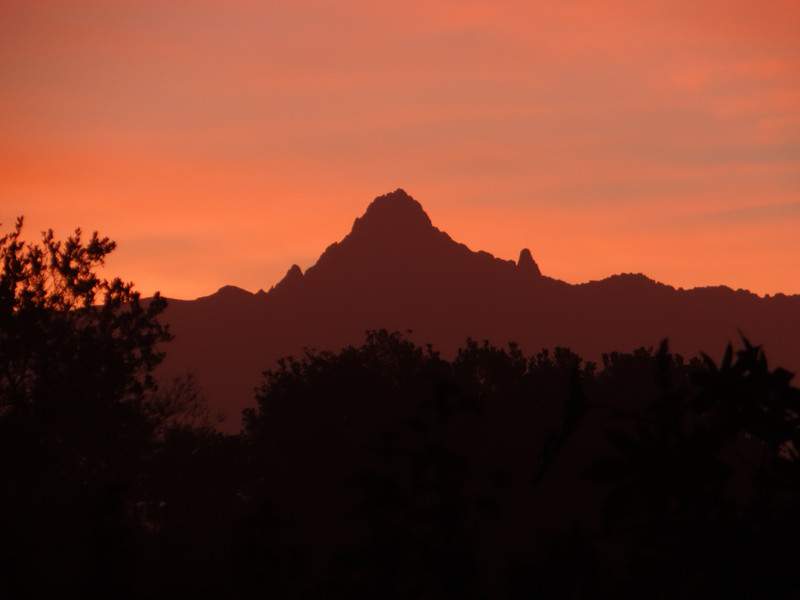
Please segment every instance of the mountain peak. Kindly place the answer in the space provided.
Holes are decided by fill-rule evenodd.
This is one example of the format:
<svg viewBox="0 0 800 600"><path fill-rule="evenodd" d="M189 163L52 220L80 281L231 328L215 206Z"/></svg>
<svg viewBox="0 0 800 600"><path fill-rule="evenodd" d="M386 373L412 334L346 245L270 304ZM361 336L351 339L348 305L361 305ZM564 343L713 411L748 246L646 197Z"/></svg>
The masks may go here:
<svg viewBox="0 0 800 600"><path fill-rule="evenodd" d="M286 277L285 275L285 280L289 281L301 279L303 275L301 268L297 264L293 264L287 272Z"/></svg>
<svg viewBox="0 0 800 600"><path fill-rule="evenodd" d="M528 248L523 248L520 253L517 265L517 267L523 275L528 276L541 277L541 272L537 264L534 260L530 251Z"/></svg>
<svg viewBox="0 0 800 600"><path fill-rule="evenodd" d="M234 302L238 300L250 298L254 296L251 292L233 285L226 285L219 288L215 293L208 295L196 298L197 301L209 302Z"/></svg>
<svg viewBox="0 0 800 600"><path fill-rule="evenodd" d="M220 287L212 296L232 297L244 297L252 295L251 293L244 289L237 286L231 285L227 285Z"/></svg>
<svg viewBox="0 0 800 600"><path fill-rule="evenodd" d="M353 233L369 230L388 234L392 232L433 228L431 221L421 204L409 195L403 189L399 188L393 192L377 197L371 202L363 216L355 220L353 227Z"/></svg>
<svg viewBox="0 0 800 600"><path fill-rule="evenodd" d="M268 293L270 295L282 294L289 290L295 289L300 285L304 278L303 272L298 265L293 264L284 277L277 284L272 287Z"/></svg>

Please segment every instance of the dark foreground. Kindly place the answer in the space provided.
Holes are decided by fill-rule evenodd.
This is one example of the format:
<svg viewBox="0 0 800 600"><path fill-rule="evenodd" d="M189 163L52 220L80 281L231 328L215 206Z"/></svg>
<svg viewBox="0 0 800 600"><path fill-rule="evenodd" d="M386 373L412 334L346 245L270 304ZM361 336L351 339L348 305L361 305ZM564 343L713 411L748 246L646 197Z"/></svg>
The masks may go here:
<svg viewBox="0 0 800 600"><path fill-rule="evenodd" d="M46 236L41 246L23 246L18 233L0 239L0 552L4 598L94 597L135 598L247 597L288 598L797 598L800 594L796 566L800 489L800 394L787 371L770 368L761 349L744 340L717 362L703 356L687 361L661 348L606 355L601 365L588 364L565 348L528 356L516 348L469 342L450 360L393 333L372 331L361 346L284 360L264 377L255 408L246 412L241 434L219 434L188 378L157 388L152 376L170 334L158 321L164 302L141 303L129 284L98 280L93 271L114 245L105 239L55 241Z"/></svg>

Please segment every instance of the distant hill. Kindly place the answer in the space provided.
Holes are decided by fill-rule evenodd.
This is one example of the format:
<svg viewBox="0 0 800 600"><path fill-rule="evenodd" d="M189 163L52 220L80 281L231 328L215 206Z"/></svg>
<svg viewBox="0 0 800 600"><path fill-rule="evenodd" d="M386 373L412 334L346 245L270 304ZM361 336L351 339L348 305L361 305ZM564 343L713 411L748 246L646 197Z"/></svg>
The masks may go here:
<svg viewBox="0 0 800 600"><path fill-rule="evenodd" d="M342 241L332 243L305 273L294 264L283 279L266 292L253 293L228 285L214 294L191 301L171 300L165 316L177 338L168 347L168 356L161 373L166 376L193 371L213 407L227 415L225 429L238 429L241 409L251 405L260 374L282 356L301 353L304 347L335 349L350 343L360 343L367 329L413 330L412 338L448 353L470 338L503 344L513 340L530 352L544 347L567 346L590 360L600 360L602 353L656 345L666 336L674 351L690 356L702 350L717 355L728 341L735 341L741 332L764 347L771 362L797 372L800 368L800 296L760 297L747 291L718 286L681 290L655 281L641 274L618 274L603 280L574 285L543 275L529 250L523 248L517 262L499 259L483 251L474 252L434 226L420 204L401 189L375 199Z"/></svg>

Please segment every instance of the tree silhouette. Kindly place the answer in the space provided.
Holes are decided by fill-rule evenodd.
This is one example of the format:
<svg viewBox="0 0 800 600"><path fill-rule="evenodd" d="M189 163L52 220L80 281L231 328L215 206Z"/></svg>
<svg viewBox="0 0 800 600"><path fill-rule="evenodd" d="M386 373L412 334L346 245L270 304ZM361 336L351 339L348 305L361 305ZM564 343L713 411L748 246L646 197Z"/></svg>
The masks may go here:
<svg viewBox="0 0 800 600"><path fill-rule="evenodd" d="M705 354L685 368L680 359L670 355L665 342L653 360L659 391L634 420L632 427L610 431L609 440L616 455L596 461L588 473L593 479L612 485L606 501L608 526L612 536L627 547L631 576L642 585L657 585L663 597L753 597L761 595L793 598L799 589L785 556L799 521L792 507L799 499L797 454L793 451L796 438L800 391L790 385L791 375L780 368L770 372L763 351L743 337L743 348L735 353L729 344L719 366Z"/></svg>
<svg viewBox="0 0 800 600"><path fill-rule="evenodd" d="M257 594L282 598L357 598L704 597L799 597L793 548L800 536L800 394L787 371L769 366L762 349L743 337L740 350L728 346L719 365L705 354L687 361L662 346L604 355L602 365L589 364L565 347L528 355L514 343L502 348L469 339L450 359L395 332L369 331L363 343L334 351L309 349L268 369L239 435L217 432L192 375L156 385L157 369L171 335L161 321L166 302L157 295L145 302L130 284L98 275L115 243L96 234L85 240L79 229L62 242L46 231L38 244L22 241L22 219L0 242L0 561L8 597L35 598L71 594L142 598Z"/></svg>
<svg viewBox="0 0 800 600"><path fill-rule="evenodd" d="M166 328L156 320L166 304L158 295L145 305L130 283L101 279L96 272L116 245L95 233L85 242L80 229L63 241L56 240L52 231L44 232L40 244L23 242L21 217L12 232L0 238L0 447L4 485L0 489L4 555L20 587L48 586L57 578L68 588L72 581L82 587L105 576L116 579L128 572L131 548L135 535L129 498L163 411L147 403L156 387L152 373L163 357L158 345L171 339ZM88 574L89 565L99 568L97 576Z"/></svg>

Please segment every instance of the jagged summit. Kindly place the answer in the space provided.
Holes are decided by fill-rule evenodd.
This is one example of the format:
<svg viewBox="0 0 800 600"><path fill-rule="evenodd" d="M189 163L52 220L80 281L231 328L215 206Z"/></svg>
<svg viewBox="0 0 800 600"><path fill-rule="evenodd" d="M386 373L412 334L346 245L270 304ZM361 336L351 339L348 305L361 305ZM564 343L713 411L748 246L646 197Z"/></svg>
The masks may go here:
<svg viewBox="0 0 800 600"><path fill-rule="evenodd" d="M271 288L268 294L271 295L284 293L285 291L293 289L301 283L304 277L303 272L297 264L293 264L287 272L283 279L282 279L275 285Z"/></svg>
<svg viewBox="0 0 800 600"><path fill-rule="evenodd" d="M387 234L433 228L431 221L420 203L410 196L403 189L399 188L393 192L378 197L373 200L362 217L356 218L352 230L354 234L372 231L382 234Z"/></svg>
<svg viewBox="0 0 800 600"><path fill-rule="evenodd" d="M285 275L284 281L289 281L301 279L303 275L302 271L297 264L293 264L287 272L286 277Z"/></svg>
<svg viewBox="0 0 800 600"><path fill-rule="evenodd" d="M523 248L520 253L517 265L518 270L525 276L541 277L541 272L539 267L534 260L530 251L528 248Z"/></svg>

